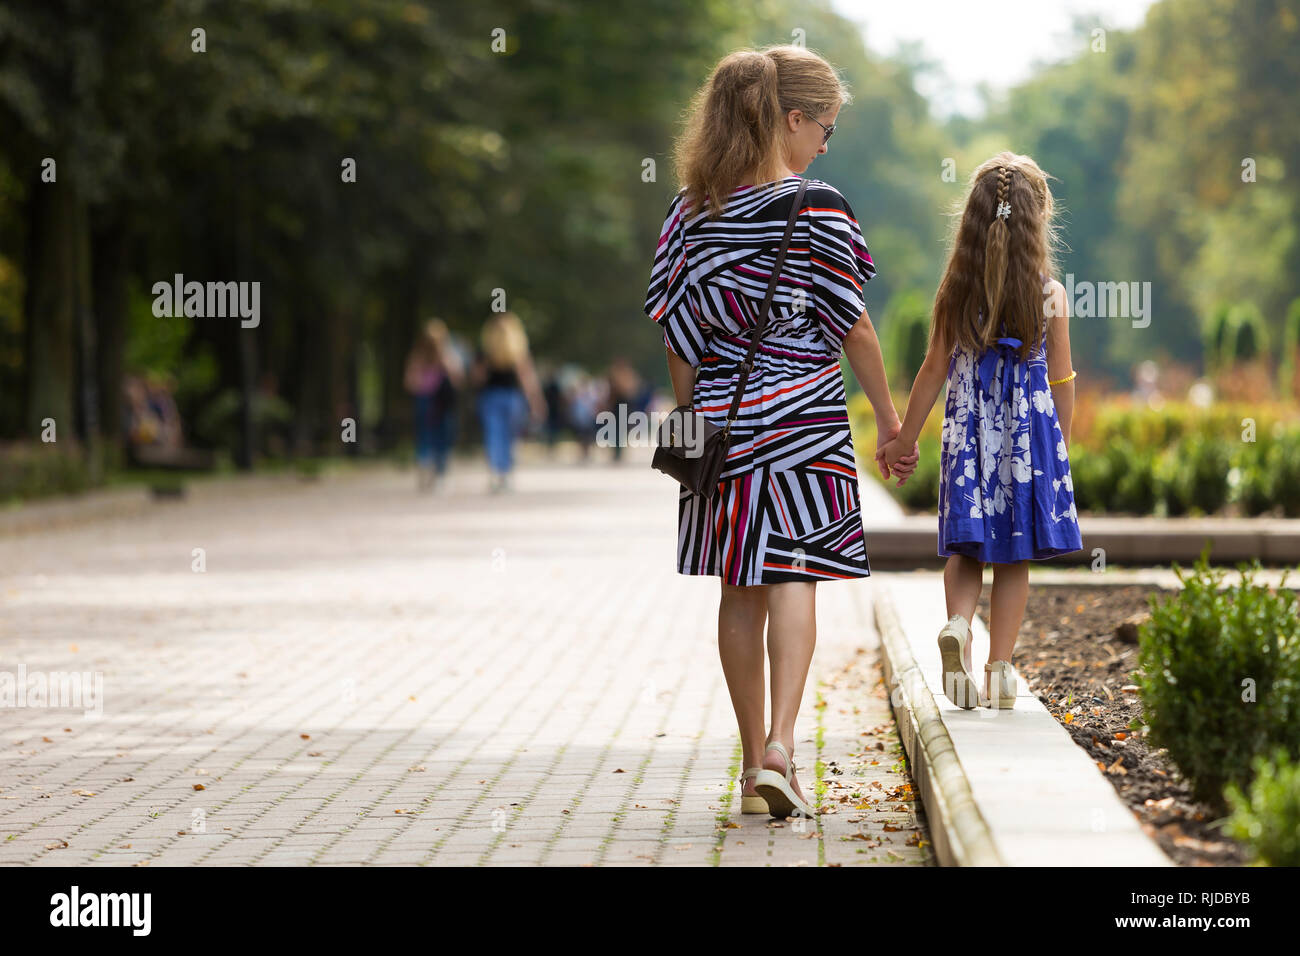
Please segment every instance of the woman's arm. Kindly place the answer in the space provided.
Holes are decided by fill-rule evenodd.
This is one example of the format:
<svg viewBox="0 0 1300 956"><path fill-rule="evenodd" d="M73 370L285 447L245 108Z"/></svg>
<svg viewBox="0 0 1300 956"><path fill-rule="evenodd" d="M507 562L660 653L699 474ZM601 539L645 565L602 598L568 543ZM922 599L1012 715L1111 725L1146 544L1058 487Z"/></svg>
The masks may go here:
<svg viewBox="0 0 1300 956"><path fill-rule="evenodd" d="M677 406L691 406L693 399L693 391L696 373L696 369L670 349L665 348L668 367Z"/></svg>
<svg viewBox="0 0 1300 956"><path fill-rule="evenodd" d="M534 421L540 422L545 419L547 407L531 356L525 355L517 364L516 371L521 385L531 410Z"/></svg>
<svg viewBox="0 0 1300 956"><path fill-rule="evenodd" d="M875 415L879 448L896 436L901 425L890 393L879 340L866 309L851 328L844 339L843 348L854 374L866 395ZM901 477L909 476L919 456L910 453L898 460L897 474ZM877 461L883 478L890 478L890 470Z"/></svg>
<svg viewBox="0 0 1300 956"><path fill-rule="evenodd" d="M1069 319L1068 304L1064 288L1058 281L1052 280L1050 287L1047 345L1049 382L1069 377L1073 370L1069 336ZM1075 394L1075 385L1072 381L1050 386L1053 399L1064 440L1068 450Z"/></svg>

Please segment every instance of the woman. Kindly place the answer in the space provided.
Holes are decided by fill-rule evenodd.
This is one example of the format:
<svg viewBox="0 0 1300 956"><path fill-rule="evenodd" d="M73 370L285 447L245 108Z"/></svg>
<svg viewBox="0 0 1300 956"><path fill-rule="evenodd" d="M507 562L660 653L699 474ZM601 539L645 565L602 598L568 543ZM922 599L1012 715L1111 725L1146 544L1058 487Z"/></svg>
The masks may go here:
<svg viewBox="0 0 1300 956"><path fill-rule="evenodd" d="M857 473L839 361L844 351L875 412L879 441L884 444L900 431L876 334L863 305L862 284L876 274L856 219L844 196L822 181L809 180L768 319L743 396L718 494L712 499L680 491L678 569L683 574L721 576L718 634L720 657L739 727L743 751L742 812L812 816L792 763L797 715L815 643L815 584L869 575L859 508ZM851 99L831 65L801 46L732 53L720 62L699 94L675 152L677 176L684 187L671 202L656 251L645 311L661 325L676 400L721 423L725 418L802 173L826 148L841 106ZM767 624L773 721L765 734L764 634ZM900 479L910 474L917 460L915 449L893 471Z"/></svg>
<svg viewBox="0 0 1300 956"><path fill-rule="evenodd" d="M431 319L424 327L408 355L404 378L405 387L414 399L418 488L429 489L445 476L448 457L455 438L455 397L463 382L463 369L460 358L451 344L449 331L445 323L438 319Z"/></svg>
<svg viewBox="0 0 1300 956"><path fill-rule="evenodd" d="M545 403L530 354L527 337L522 323L514 313L494 313L484 324L481 335L480 350L475 366L475 381L479 388L478 406L490 472L489 490L494 493L507 490L513 466L513 446L516 433L522 429L530 410L533 423L539 423L545 419Z"/></svg>

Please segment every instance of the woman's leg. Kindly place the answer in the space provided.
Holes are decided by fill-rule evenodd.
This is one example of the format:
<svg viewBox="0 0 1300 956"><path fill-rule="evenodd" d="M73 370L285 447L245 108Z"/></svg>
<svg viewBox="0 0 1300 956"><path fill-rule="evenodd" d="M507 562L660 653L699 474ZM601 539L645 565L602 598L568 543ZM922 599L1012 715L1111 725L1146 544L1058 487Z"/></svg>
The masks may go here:
<svg viewBox="0 0 1300 956"><path fill-rule="evenodd" d="M510 405L509 394L498 388L489 388L480 393L479 404L485 450L490 468L495 475L501 475L508 469L510 414Z"/></svg>
<svg viewBox="0 0 1300 956"><path fill-rule="evenodd" d="M433 465L433 447L432 396L428 394L415 394L414 399L415 447L418 484L422 488L427 486Z"/></svg>
<svg viewBox="0 0 1300 956"><path fill-rule="evenodd" d="M1023 561L1012 564L995 564L990 602L990 662L1000 660L1010 662L1027 603L1029 578L1029 561Z"/></svg>
<svg viewBox="0 0 1300 956"><path fill-rule="evenodd" d="M961 615L969 622L973 619L982 589L983 573L983 563L967 556L954 554L947 559L944 572L944 579L947 616ZM968 641L965 650L965 663L968 670L972 670L972 656L971 642Z"/></svg>
<svg viewBox="0 0 1300 956"><path fill-rule="evenodd" d="M768 586L768 650L771 672L772 724L768 740L781 742L793 757L795 726L816 641L815 602L815 582L784 582ZM764 755L764 767L781 772L785 770L784 762L778 753L770 752ZM792 780L791 786L801 798L806 800L796 780Z"/></svg>
<svg viewBox="0 0 1300 956"><path fill-rule="evenodd" d="M735 586L722 582L718 617L718 642L721 661L737 720L742 744L742 769L760 766L765 740L764 628L767 616L767 586ZM746 781L743 793L755 795L753 779Z"/></svg>
<svg viewBox="0 0 1300 956"><path fill-rule="evenodd" d="M455 439L455 413L454 409L440 409L435 415L433 435L433 454L435 471L440 477L446 473L449 455Z"/></svg>

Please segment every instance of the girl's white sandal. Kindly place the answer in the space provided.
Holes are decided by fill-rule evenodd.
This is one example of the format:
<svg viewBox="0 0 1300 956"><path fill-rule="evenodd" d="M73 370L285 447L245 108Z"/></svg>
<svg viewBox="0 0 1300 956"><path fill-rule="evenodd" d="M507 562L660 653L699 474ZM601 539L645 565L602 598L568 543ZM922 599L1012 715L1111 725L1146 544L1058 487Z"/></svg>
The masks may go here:
<svg viewBox="0 0 1300 956"><path fill-rule="evenodd" d="M989 675L989 697L981 696L981 705L996 709L1013 709L1018 689L1014 669L1009 662L999 660L984 664L984 669Z"/></svg>
<svg viewBox="0 0 1300 956"><path fill-rule="evenodd" d="M789 783L797 769L785 747L780 742L774 741L767 744L766 750L776 750L782 757L787 766L784 775L772 770L762 769L755 775L755 788L767 803L768 811L773 817L784 818L797 814L811 819L815 817L816 811L799 797Z"/></svg>
<svg viewBox="0 0 1300 956"><path fill-rule="evenodd" d="M962 615L953 615L940 631L938 638L938 645L941 655L943 689L946 697L957 706L963 709L973 709L981 703L982 696L979 687L970 671L966 667L964 658L966 646L970 639L969 624Z"/></svg>
<svg viewBox="0 0 1300 956"><path fill-rule="evenodd" d="M762 768L755 767L744 770L739 780L742 789L741 798L741 814L768 814L768 804L762 796L756 795L747 795L743 793L744 784L748 780L755 777L760 773Z"/></svg>

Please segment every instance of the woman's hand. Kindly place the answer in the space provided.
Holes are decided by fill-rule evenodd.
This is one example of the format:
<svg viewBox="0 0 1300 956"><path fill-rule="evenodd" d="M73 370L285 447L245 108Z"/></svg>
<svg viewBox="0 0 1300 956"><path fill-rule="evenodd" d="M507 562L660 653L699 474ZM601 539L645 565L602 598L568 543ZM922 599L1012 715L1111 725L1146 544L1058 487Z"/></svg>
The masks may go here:
<svg viewBox="0 0 1300 956"><path fill-rule="evenodd" d="M876 457L883 474L887 477L891 475L898 478L900 487L913 472L919 459L919 449L914 441L910 449L896 436L881 445L877 450Z"/></svg>
<svg viewBox="0 0 1300 956"><path fill-rule="evenodd" d="M891 477L898 477L900 486L912 474L919 460L919 450L915 442L910 452L902 455L903 447L895 441L901 431L901 423L895 415L892 419L877 420L877 447L875 459L883 479L887 480ZM884 448L892 443L898 446L899 452L894 461L888 462L885 457Z"/></svg>

